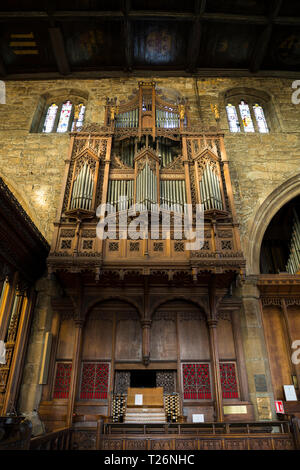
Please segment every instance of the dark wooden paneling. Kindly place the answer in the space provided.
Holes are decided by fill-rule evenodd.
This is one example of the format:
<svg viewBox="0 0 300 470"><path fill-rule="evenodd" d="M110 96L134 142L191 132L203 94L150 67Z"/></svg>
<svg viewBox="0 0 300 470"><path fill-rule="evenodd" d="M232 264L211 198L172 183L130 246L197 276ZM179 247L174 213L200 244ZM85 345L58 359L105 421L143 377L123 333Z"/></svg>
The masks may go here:
<svg viewBox="0 0 300 470"><path fill-rule="evenodd" d="M64 360L72 360L73 346L74 342L75 334L74 322L72 318L69 318L62 321L60 328L59 339L57 353L57 359Z"/></svg>
<svg viewBox="0 0 300 470"><path fill-rule="evenodd" d="M150 348L151 354L150 353L151 360L168 360L168 361L177 359L177 349L176 326L176 313L170 314L164 313L160 314L159 312L154 316L151 328L151 339L150 337L151 344Z"/></svg>
<svg viewBox="0 0 300 470"><path fill-rule="evenodd" d="M113 319L112 315L108 314L103 315L99 310L93 310L89 316L84 328L82 358L84 360L88 360L111 359L111 350L113 326Z"/></svg>
<svg viewBox="0 0 300 470"><path fill-rule="evenodd" d="M135 314L133 313L130 319L129 315L127 318L118 316L117 318L116 337L116 341L115 360L134 360L138 361L141 360L142 354L142 334L141 325L139 320Z"/></svg>
<svg viewBox="0 0 300 470"><path fill-rule="evenodd" d="M188 319L180 319L179 324L179 332L180 350L181 360L205 360L209 359L209 345L208 332L207 327L205 321L198 319L189 319L186 317Z"/></svg>
<svg viewBox="0 0 300 470"><path fill-rule="evenodd" d="M269 356L271 372L274 394L274 398L280 400L284 398L283 389L283 385L287 384L291 384L291 375L290 364L288 358L288 352L286 346L286 339L284 334L282 313L279 308L272 306L263 309L263 321L265 334Z"/></svg>

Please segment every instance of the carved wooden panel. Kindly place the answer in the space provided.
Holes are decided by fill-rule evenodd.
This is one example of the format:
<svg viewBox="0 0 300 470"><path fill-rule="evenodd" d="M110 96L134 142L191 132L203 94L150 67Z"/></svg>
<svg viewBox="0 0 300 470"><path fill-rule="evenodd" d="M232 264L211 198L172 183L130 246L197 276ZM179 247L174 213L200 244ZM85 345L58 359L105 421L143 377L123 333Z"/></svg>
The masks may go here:
<svg viewBox="0 0 300 470"><path fill-rule="evenodd" d="M253 450L272 450L272 443L270 439L265 438L262 438L258 439L250 439L250 449Z"/></svg>
<svg viewBox="0 0 300 470"><path fill-rule="evenodd" d="M115 374L114 389L114 393L117 394L127 394L128 389L130 386L130 372L128 371L116 371Z"/></svg>
<svg viewBox="0 0 300 470"><path fill-rule="evenodd" d="M164 393L172 393L176 391L176 371L165 370L165 371L161 370L156 372L156 386L159 387L163 387Z"/></svg>
<svg viewBox="0 0 300 470"><path fill-rule="evenodd" d="M225 450L247 450L247 440L245 439L225 439Z"/></svg>
<svg viewBox="0 0 300 470"><path fill-rule="evenodd" d="M99 310L94 309L90 314L84 327L82 356L82 360L111 359L111 346L112 342L113 320L112 315L106 315L105 318Z"/></svg>
<svg viewBox="0 0 300 470"><path fill-rule="evenodd" d="M120 318L119 314L116 329L116 347L115 356L116 360L141 360L142 354L142 333L140 321L135 313L134 313L126 318Z"/></svg>
<svg viewBox="0 0 300 470"><path fill-rule="evenodd" d="M153 321L151 326L150 347L150 356L152 360L176 360L177 356L177 349L176 326L176 314L173 312L158 312L153 316Z"/></svg>
<svg viewBox="0 0 300 470"><path fill-rule="evenodd" d="M292 338L293 341L298 340L300 339L300 309L299 305L293 305L289 307L288 308L288 315L290 326Z"/></svg>
<svg viewBox="0 0 300 470"><path fill-rule="evenodd" d="M59 339L57 353L56 357L59 359L72 359L74 339L75 339L75 331L74 322L72 318L65 318L61 323L60 328Z"/></svg>
<svg viewBox="0 0 300 470"><path fill-rule="evenodd" d="M283 392L283 384L289 384L291 380L291 373L290 366L284 333L283 317L280 309L275 306L270 306L263 309L263 321L269 357L273 388L276 399L284 399Z"/></svg>
<svg viewBox="0 0 300 470"><path fill-rule="evenodd" d="M232 327L231 322L223 318L219 318L217 329L218 335L218 343L219 355L220 359L232 359L236 357L234 342Z"/></svg>
<svg viewBox="0 0 300 470"><path fill-rule="evenodd" d="M162 439L160 440L151 440L151 449L154 450L162 451L165 450L172 450L172 440L170 439Z"/></svg>
<svg viewBox="0 0 300 470"><path fill-rule="evenodd" d="M122 447L123 442L122 439L103 439L102 442L102 450L122 450L123 446Z"/></svg>
<svg viewBox="0 0 300 470"><path fill-rule="evenodd" d="M186 451L198 449L197 441L194 439L176 439L175 442L175 450L186 450Z"/></svg>
<svg viewBox="0 0 300 470"><path fill-rule="evenodd" d="M291 439L283 438L277 438L275 439L274 440L274 444L275 450L290 450L294 449L293 441Z"/></svg>
<svg viewBox="0 0 300 470"><path fill-rule="evenodd" d="M147 441L144 439L127 439L126 442L126 450L146 450L147 446Z"/></svg>
<svg viewBox="0 0 300 470"><path fill-rule="evenodd" d="M207 327L205 322L201 320L200 314L193 319L187 315L183 314L181 318L179 324L179 336L181 356L181 360L205 360L209 359L209 343L208 332Z"/></svg>
<svg viewBox="0 0 300 470"><path fill-rule="evenodd" d="M200 450L222 450L222 440L220 439L199 439L199 444Z"/></svg>
<svg viewBox="0 0 300 470"><path fill-rule="evenodd" d="M76 431L72 432L72 450L95 450L96 446L96 431L84 430Z"/></svg>

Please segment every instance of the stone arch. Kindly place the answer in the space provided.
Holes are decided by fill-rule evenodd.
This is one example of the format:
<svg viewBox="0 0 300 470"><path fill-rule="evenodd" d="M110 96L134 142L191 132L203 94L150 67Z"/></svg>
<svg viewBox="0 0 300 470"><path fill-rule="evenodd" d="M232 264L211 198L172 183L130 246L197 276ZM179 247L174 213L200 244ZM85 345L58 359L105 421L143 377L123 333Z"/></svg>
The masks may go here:
<svg viewBox="0 0 300 470"><path fill-rule="evenodd" d="M252 221L248 235L248 240L245 251L245 255L247 262L247 274L260 274L260 250L264 234L270 222L279 209L292 199L300 194L300 174L298 174L286 181L274 190L264 201L257 211Z"/></svg>

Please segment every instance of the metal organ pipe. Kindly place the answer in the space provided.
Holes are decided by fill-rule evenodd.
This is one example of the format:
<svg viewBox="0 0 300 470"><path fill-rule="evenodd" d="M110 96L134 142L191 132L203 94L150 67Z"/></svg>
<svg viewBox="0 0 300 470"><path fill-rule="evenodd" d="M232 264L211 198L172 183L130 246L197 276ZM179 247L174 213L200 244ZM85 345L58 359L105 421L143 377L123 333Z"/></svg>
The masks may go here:
<svg viewBox="0 0 300 470"><path fill-rule="evenodd" d="M290 252L288 260L286 267L286 270L291 273L294 274L298 272L300 268L300 225L298 216L295 210L294 211L294 217L290 247Z"/></svg>

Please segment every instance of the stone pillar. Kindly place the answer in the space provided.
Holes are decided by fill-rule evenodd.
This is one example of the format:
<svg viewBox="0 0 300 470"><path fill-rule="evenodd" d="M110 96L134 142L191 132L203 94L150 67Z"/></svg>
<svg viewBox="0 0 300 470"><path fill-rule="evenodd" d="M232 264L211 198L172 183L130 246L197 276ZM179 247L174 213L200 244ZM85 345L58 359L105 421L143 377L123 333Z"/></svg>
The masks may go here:
<svg viewBox="0 0 300 470"><path fill-rule="evenodd" d="M20 390L18 405L18 411L23 414L32 422L33 428L33 435L42 434L45 430L44 426L39 417L37 412L42 394L42 386L39 382L44 346L44 342L46 333L51 331L52 318L53 312L51 305L51 297L59 295L59 289L56 281L48 278L42 278L37 281L35 288L37 295L29 337Z"/></svg>
<svg viewBox="0 0 300 470"><path fill-rule="evenodd" d="M264 417L260 405L264 407L270 406L272 415L272 419L276 419L270 369L268 355L264 335L261 313L260 294L257 285L257 276L248 276L243 284L238 287L235 295L242 297L241 318L240 316L241 331L245 354L245 361L248 377L249 393L250 401L254 404L255 419L260 420L269 419Z"/></svg>

